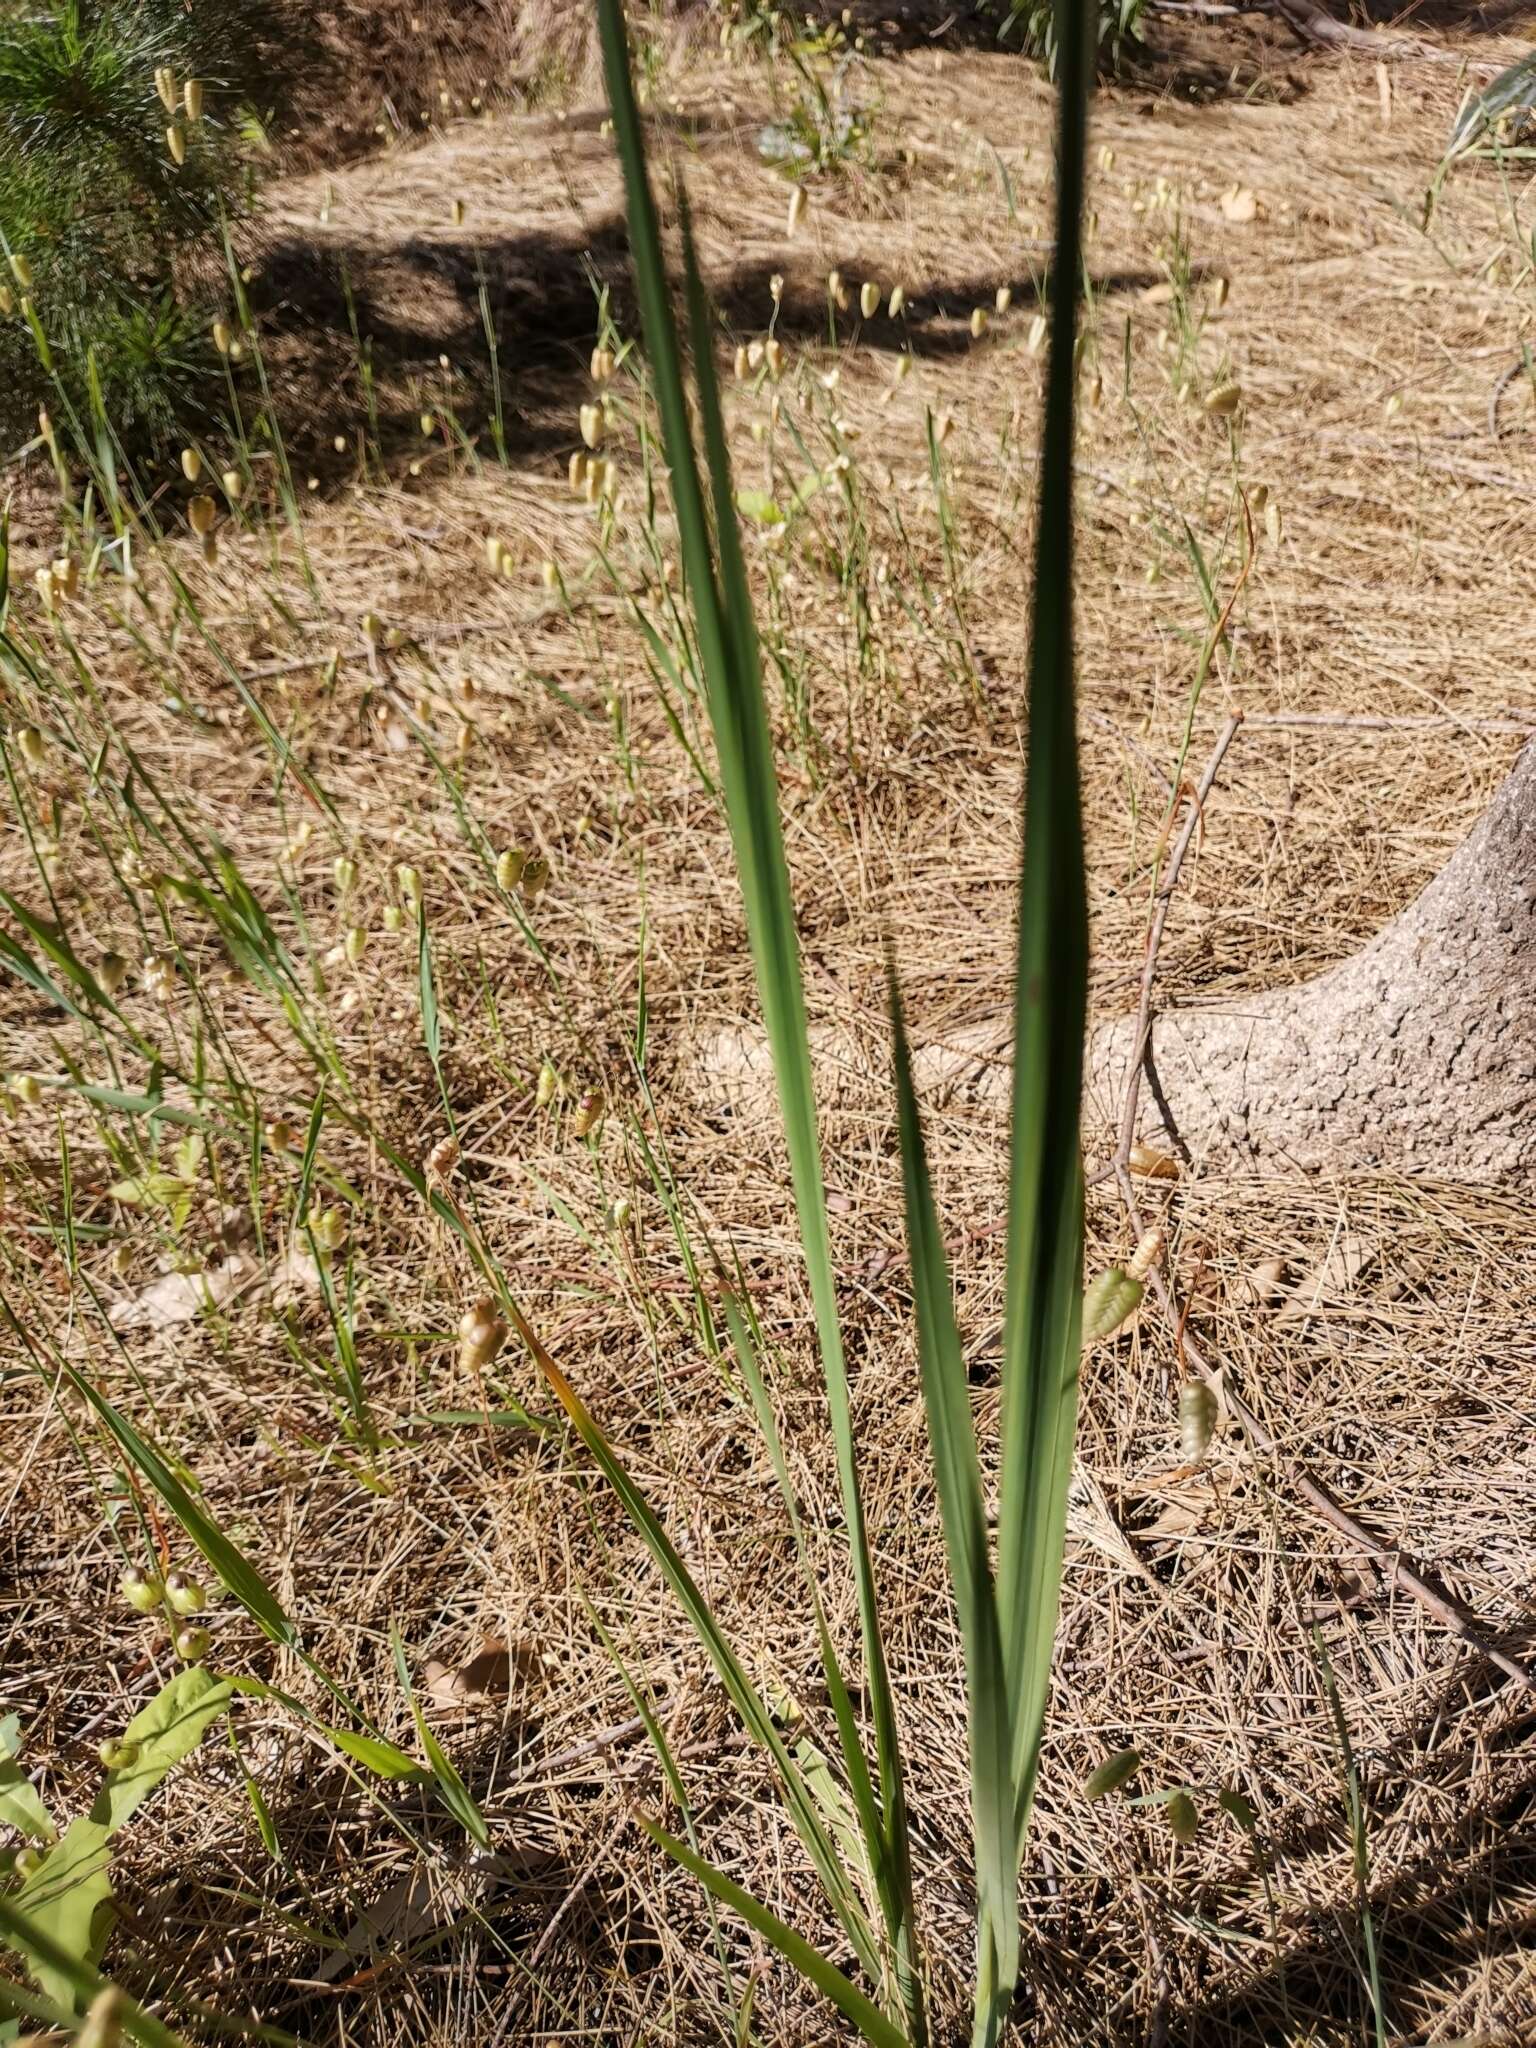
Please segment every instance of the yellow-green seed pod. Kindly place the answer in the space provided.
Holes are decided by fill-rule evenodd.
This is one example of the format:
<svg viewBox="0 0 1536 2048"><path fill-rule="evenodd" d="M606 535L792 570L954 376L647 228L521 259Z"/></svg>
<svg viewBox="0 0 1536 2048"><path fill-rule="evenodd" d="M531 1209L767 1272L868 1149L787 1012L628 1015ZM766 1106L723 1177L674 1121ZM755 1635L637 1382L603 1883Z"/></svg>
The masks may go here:
<svg viewBox="0 0 1536 2048"><path fill-rule="evenodd" d="M228 322L222 318L215 318L211 328L211 337L218 353L224 356L229 356L234 336Z"/></svg>
<svg viewBox="0 0 1536 2048"><path fill-rule="evenodd" d="M232 503L238 503L244 495L245 485L242 475L236 469L226 469L221 476L221 483L225 493Z"/></svg>
<svg viewBox="0 0 1536 2048"><path fill-rule="evenodd" d="M970 332L973 339L981 339L986 332L988 325L988 315L985 308L978 306L972 309L970 317Z"/></svg>
<svg viewBox="0 0 1536 2048"><path fill-rule="evenodd" d="M207 1593L199 1580L184 1571L174 1569L166 1574L164 1583L166 1602L173 1612L182 1616L189 1616L203 1611L207 1604Z"/></svg>
<svg viewBox="0 0 1536 2048"><path fill-rule="evenodd" d="M297 1133L293 1125L281 1118L267 1121L264 1130L265 1141L269 1149L279 1153L291 1152L297 1144Z"/></svg>
<svg viewBox="0 0 1536 2048"><path fill-rule="evenodd" d="M1012 287L1004 283L998 287L995 294L995 309L999 316L1006 314L1011 307L1012 297Z"/></svg>
<svg viewBox="0 0 1536 2048"><path fill-rule="evenodd" d="M1215 417L1230 418L1236 414L1242 404L1243 394L1241 385L1235 382L1228 382L1217 387L1208 395L1204 403L1205 412Z"/></svg>
<svg viewBox="0 0 1536 2048"><path fill-rule="evenodd" d="M16 301L13 294L8 286L0 284L0 316L9 317L14 313Z"/></svg>
<svg viewBox="0 0 1536 2048"><path fill-rule="evenodd" d="M347 1236L346 1218L340 1208L333 1205L322 1210L317 1207L311 1209L306 1219L307 1225L317 1244L328 1252L338 1251L344 1246Z"/></svg>
<svg viewBox="0 0 1536 2048"><path fill-rule="evenodd" d="M345 956L348 963L354 965L358 964L364 956L368 942L368 932L364 927L352 926L346 932L343 943Z"/></svg>
<svg viewBox="0 0 1536 2048"><path fill-rule="evenodd" d="M345 855L336 857L332 865L333 883L338 894L344 896L355 886L358 876L357 863Z"/></svg>
<svg viewBox="0 0 1536 2048"><path fill-rule="evenodd" d="M906 300L904 287L899 283L892 287L887 304L888 317L892 319L899 318L905 310Z"/></svg>
<svg viewBox="0 0 1536 2048"><path fill-rule="evenodd" d="M610 1202L606 1219L614 1230L622 1232L630 1225L633 1215L633 1207L630 1198L621 1196Z"/></svg>
<svg viewBox="0 0 1536 2048"><path fill-rule="evenodd" d="M418 868L404 862L396 866L395 877L399 893L404 902L412 904L419 902L421 895L421 878Z"/></svg>
<svg viewBox="0 0 1536 2048"><path fill-rule="evenodd" d="M536 900L550 880L551 868L548 859L538 855L532 855L525 860L521 880L521 888L525 899L531 902Z"/></svg>
<svg viewBox="0 0 1536 2048"><path fill-rule="evenodd" d="M1218 1408L1216 1397L1209 1385L1203 1381L1192 1381L1184 1384L1180 1391L1178 1406L1178 1422L1181 1453L1185 1464L1196 1466L1204 1459L1216 1427Z"/></svg>
<svg viewBox="0 0 1536 2048"><path fill-rule="evenodd" d="M211 1640L208 1630L198 1625L189 1624L176 1631L172 1641L177 1657L182 1661L189 1664L201 1662L210 1648Z"/></svg>
<svg viewBox="0 0 1536 2048"><path fill-rule="evenodd" d="M460 1322L460 1340L459 1363L463 1370L479 1371L492 1362L504 1345L508 1334L508 1326L491 1297L486 1296L479 1299L466 1311Z"/></svg>
<svg viewBox="0 0 1536 2048"><path fill-rule="evenodd" d="M201 550L204 562L211 567L217 563L218 557L218 543L216 535L211 533L204 537L201 543Z"/></svg>
<svg viewBox="0 0 1536 2048"><path fill-rule="evenodd" d="M773 303L776 307L781 304L785 281L783 273L775 272L770 276L769 285L770 296Z"/></svg>
<svg viewBox="0 0 1536 2048"><path fill-rule="evenodd" d="M1283 530L1282 517L1278 502L1271 498L1266 506L1264 516L1266 537L1272 545L1278 545L1282 538Z"/></svg>
<svg viewBox="0 0 1536 2048"><path fill-rule="evenodd" d="M775 337L770 337L763 345L763 359L770 377L776 381L782 376L785 359L782 343Z"/></svg>
<svg viewBox="0 0 1536 2048"><path fill-rule="evenodd" d="M541 564L541 580L546 591L554 592L558 587L560 581L558 566L554 560L547 558Z"/></svg>
<svg viewBox="0 0 1536 2048"><path fill-rule="evenodd" d="M509 894L521 881L527 861L527 854L522 849L508 848L499 855L496 863L495 874L498 887Z"/></svg>
<svg viewBox="0 0 1536 2048"><path fill-rule="evenodd" d="M546 1060L541 1066L537 1080L535 1095L536 1108L547 1109L553 1101L558 1087L557 1075L552 1065Z"/></svg>
<svg viewBox="0 0 1536 2048"><path fill-rule="evenodd" d="M1251 512L1257 515L1262 514L1270 501L1270 490L1268 485L1262 482L1253 485L1248 494L1248 501Z"/></svg>
<svg viewBox="0 0 1536 2048"><path fill-rule="evenodd" d="M399 934L404 928L404 914L398 905L390 904L385 907L381 915L382 927L387 934Z"/></svg>
<svg viewBox="0 0 1536 2048"><path fill-rule="evenodd" d="M188 80L184 86L183 103L187 119L195 124L202 119L204 99L204 87L201 81Z"/></svg>
<svg viewBox="0 0 1536 2048"><path fill-rule="evenodd" d="M1213 282L1211 290L1211 305L1217 310L1221 309L1227 302L1230 290L1230 280L1224 275L1218 274Z"/></svg>
<svg viewBox="0 0 1536 2048"><path fill-rule="evenodd" d="M119 1581L119 1590L126 1604L139 1614L148 1614L160 1606L164 1596L164 1588L160 1577L139 1567L130 1565L123 1573Z"/></svg>
<svg viewBox="0 0 1536 2048"><path fill-rule="evenodd" d="M1101 1274L1085 1292L1082 1315L1082 1341L1086 1345L1101 1341L1120 1328L1140 1304L1144 1294L1144 1284L1116 1266Z"/></svg>
<svg viewBox="0 0 1536 2048"><path fill-rule="evenodd" d="M787 212L787 232L791 237L795 234L804 215L807 201L804 187L796 186L791 192Z"/></svg>
<svg viewBox="0 0 1536 2048"><path fill-rule="evenodd" d="M426 438L430 438L435 435L437 428L436 415L429 411L424 411L420 416L419 422L421 434Z"/></svg>
<svg viewBox="0 0 1536 2048"><path fill-rule="evenodd" d="M117 1739L108 1739L98 1746L98 1758L107 1771L120 1771L130 1769L138 1761L140 1750L138 1744ZM76 2043L78 2048L78 2041L84 2036L76 2036Z"/></svg>
<svg viewBox="0 0 1536 2048"><path fill-rule="evenodd" d="M584 1093L572 1117L572 1130L577 1139L583 1139L594 1133L601 1123L605 1112L605 1100L601 1090L593 1089Z"/></svg>
<svg viewBox="0 0 1536 2048"><path fill-rule="evenodd" d="M1176 1842L1183 1846L1192 1844L1198 1833L1198 1813L1193 1801L1187 1793L1181 1790L1173 1793L1166 1803L1164 1811L1168 1827Z"/></svg>
<svg viewBox="0 0 1536 2048"><path fill-rule="evenodd" d="M154 81L157 92L167 113L174 113L177 105L177 91L174 73L169 66L160 66L155 68Z"/></svg>
<svg viewBox="0 0 1536 2048"><path fill-rule="evenodd" d="M579 450L572 453L568 466L568 474L569 486L573 493L580 494L584 489L591 459L585 451ZM499 549L500 543L494 545Z"/></svg>
<svg viewBox="0 0 1536 2048"><path fill-rule="evenodd" d="M1130 1780L1140 1768L1142 1759L1137 1749L1129 1748L1115 1753L1102 1761L1083 1784L1083 1797L1090 1802L1099 1800L1118 1790Z"/></svg>
<svg viewBox="0 0 1536 2048"><path fill-rule="evenodd" d="M594 404L583 404L579 410L579 427L581 438L588 449L595 450L601 446L606 430L606 420L601 406Z"/></svg>
<svg viewBox="0 0 1536 2048"><path fill-rule="evenodd" d="M165 129L165 138L168 151L174 163L179 167L185 163L186 153L186 140L184 130L177 124L173 123Z"/></svg>
<svg viewBox="0 0 1536 2048"><path fill-rule="evenodd" d="M429 1151L424 1162L426 1175L430 1179L445 1181L451 1176L459 1161L461 1148L457 1139L450 1134L436 1142Z"/></svg>
<svg viewBox="0 0 1536 2048"><path fill-rule="evenodd" d="M45 566L34 571L34 582L41 602L45 611L51 613L56 608L58 593L51 569Z"/></svg>
<svg viewBox="0 0 1536 2048"><path fill-rule="evenodd" d="M1043 314L1037 314L1031 322L1026 344L1028 352L1032 355L1038 355L1044 348L1049 331L1047 319Z"/></svg>
<svg viewBox="0 0 1536 2048"><path fill-rule="evenodd" d="M861 316L867 320L873 318L879 307L882 295L879 285L872 281L867 281L861 286L859 301Z"/></svg>
<svg viewBox="0 0 1536 2048"><path fill-rule="evenodd" d="M30 724L20 728L17 735L17 745L27 765L35 770L39 770L45 765L47 757L46 743L39 728ZM53 571L48 571L49 576L53 577Z"/></svg>
<svg viewBox="0 0 1536 2048"><path fill-rule="evenodd" d="M35 1107L41 1102L43 1092L40 1080L35 1075L21 1074L14 1077L12 1084L13 1092L19 1101L29 1107Z"/></svg>
<svg viewBox="0 0 1536 2048"><path fill-rule="evenodd" d="M29 259L19 252L13 252L10 257L10 265L14 278L23 291L30 291L34 281L34 274Z"/></svg>
<svg viewBox="0 0 1536 2048"><path fill-rule="evenodd" d="M595 383L604 384L611 380L616 371L616 359L613 351L603 346L598 346L593 350L590 362L590 374Z"/></svg>
<svg viewBox="0 0 1536 2048"><path fill-rule="evenodd" d="M109 996L115 995L127 977L129 964L125 957L114 951L108 950L99 957L96 967L96 979Z"/></svg>
<svg viewBox="0 0 1536 2048"><path fill-rule="evenodd" d="M213 499L205 494L198 494L188 502L187 513L188 523L194 535L202 538L211 532L217 520L217 508Z"/></svg>
<svg viewBox="0 0 1536 2048"><path fill-rule="evenodd" d="M176 988L176 969L174 960L166 954L152 954L144 960L141 970L141 981L146 994L160 1001L167 1002L174 996Z"/></svg>
<svg viewBox="0 0 1536 2048"><path fill-rule="evenodd" d="M733 376L738 381L745 381L750 374L749 352L746 344L738 344L734 352L733 361Z"/></svg>
<svg viewBox="0 0 1536 2048"><path fill-rule="evenodd" d="M188 446L182 450L180 458L181 470L187 482L194 484L198 482L202 469L202 457L198 450Z"/></svg>

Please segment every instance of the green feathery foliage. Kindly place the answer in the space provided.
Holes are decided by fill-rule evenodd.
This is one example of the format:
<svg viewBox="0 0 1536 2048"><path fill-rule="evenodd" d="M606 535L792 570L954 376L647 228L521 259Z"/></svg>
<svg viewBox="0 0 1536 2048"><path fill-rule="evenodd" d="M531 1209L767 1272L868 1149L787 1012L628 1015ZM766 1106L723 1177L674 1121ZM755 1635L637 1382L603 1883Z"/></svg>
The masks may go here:
<svg viewBox="0 0 1536 2048"><path fill-rule="evenodd" d="M220 223L248 205L252 182L240 145L242 114L252 105L268 110L295 58L270 0L60 0L34 9L12 2L0 17L0 264L9 302L0 313L0 435L13 442L33 425L39 405L104 414L125 443L156 441L205 412L219 384L197 278L216 274ZM189 79L201 87L201 109L185 97Z"/></svg>

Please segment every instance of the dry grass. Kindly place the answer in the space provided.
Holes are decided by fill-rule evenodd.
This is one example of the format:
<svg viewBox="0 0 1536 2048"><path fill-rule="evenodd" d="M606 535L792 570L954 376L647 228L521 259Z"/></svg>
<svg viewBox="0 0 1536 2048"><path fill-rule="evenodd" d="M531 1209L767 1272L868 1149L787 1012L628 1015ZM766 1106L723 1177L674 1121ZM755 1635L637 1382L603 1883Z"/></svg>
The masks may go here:
<svg viewBox="0 0 1536 2048"><path fill-rule="evenodd" d="M262 299L280 362L296 278L344 252L379 347L391 435L386 470L338 465L329 436L364 428L355 376L312 377L292 451L316 596L286 543L279 573L267 535L230 536L216 572L182 565L308 771L336 796L376 928L399 859L424 876L463 1146L460 1186L532 1321L630 1456L752 1668L820 1724L814 1648L770 1474L747 1411L697 1341L675 1242L641 1167L632 1125L664 1136L678 1184L715 1242L735 1244L783 1360L778 1386L841 1648L855 1641L778 1146L700 1056L751 1014L750 973L721 815L668 733L623 604L591 576L592 518L564 483L595 329L587 255L627 328L617 178L598 109L460 126L274 195L278 240L309 253ZM225 1318L133 1333L116 1349L41 1224L59 1186L56 1133L33 1111L7 1128L5 1292L35 1341L57 1345L187 1462L210 1508L301 1619L306 1645L389 1733L412 1741L386 1632L403 1632L414 1671L501 1639L516 1649L505 1683L439 1728L493 1824L494 1863L416 1793L350 1784L331 1755L276 1709L253 1705L239 1723L282 1846L271 1861L257 1838L239 1774L214 1742L143 1814L123 1864L125 1927L112 1954L171 2000L197 1994L312 2040L713 2042L722 2036L720 1966L698 1889L644 1846L627 1802L655 1798L656 1770L591 1611L664 1703L710 1853L796 1922L818 1907L762 1770L612 1502L558 1434L430 1425L426 1412L538 1397L522 1361L508 1357L485 1389L458 1373L450 1334L474 1281L457 1243L366 1144L326 1140L366 1198L351 1214L363 1288L358 1348L381 1449L341 1434L309 1367L330 1333L310 1296L282 1324L258 1289ZM1530 326L1493 172L1469 168L1449 185L1431 238L1419 208L1456 99L1455 69L1397 66L1390 126L1365 63L1284 61L1306 87L1293 101L1271 45L1232 47L1266 84L1247 103L1159 88L1106 93L1093 252L1102 407L1084 418L1083 723L1098 994L1104 1014L1125 1008L1139 960L1151 857L1205 616L1178 531L1186 518L1228 587L1238 554L1225 431L1177 402L1159 338L1167 211L1135 211L1164 176L1184 191L1189 264L1232 280L1191 365L1203 389L1228 362L1248 393L1240 473L1283 507L1195 721L1197 759L1225 711L1435 716L1431 730L1265 726L1255 720L1232 755L1174 913L1162 972L1167 996L1272 986L1344 956L1415 892L1477 815L1517 742L1477 721L1535 717L1527 533L1536 469L1523 430L1495 446L1483 410ZM900 1256L881 993L882 933L896 934L913 1018L931 1042L1003 1008L1009 976L1036 362L1026 342L1048 205L1048 94L1015 59L943 50L883 58L866 72L880 162L825 184L796 239L752 149L773 92L761 71L699 62L667 79L709 271L741 336L760 333L785 275L780 331L819 412L859 432L847 444L867 535L870 651L861 663L849 515L832 492L784 548L777 599L815 744L785 719L792 858L814 1011L827 1027L831 1176L855 1387L911 1769L941 2039L952 2037L969 1960L963 1717ZM1023 2040L1369 2040L1338 1758L1312 1640L1320 1628L1336 1670L1366 1792L1391 2039L1536 2041L1530 1957L1536 1868L1519 1828L1535 1781L1524 1704L1312 1521L1230 1436L1207 1469L1177 1475L1176 1349L1150 1318L1087 1361L1076 1509L1047 1756L1028 1877ZM1171 1256L1209 1345L1287 1447L1380 1527L1437 1563L1495 1634L1531 1644L1533 1228L1520 1203L1486 1192L1383 1179L1181 1185L1170 1197ZM103 1448L14 1352L4 1385L7 1668L1 1705L61 1809L88 1800L99 1734L139 1703L165 1653L111 1602L121 1487ZM69 613L117 729L203 833L221 836L270 900L280 873L315 921L317 945L338 937L329 833L271 765L227 680L185 629L168 664L187 707L173 712L103 599ZM414 949L377 933L364 969L334 970L323 1008L359 1102L418 1159L445 1128L416 1017ZM934 1113L933 1142L983 1419L993 1407L1002 1134L963 1101ZM461 675L475 679L462 787L492 845L535 845L554 865L535 917L546 976L499 902L400 706L453 751ZM229 1050L269 1114L303 1116L314 1080L276 1018L208 943L187 932ZM477 261L502 319L511 467L404 441L414 413L483 400L474 342ZM113 1210L99 1137L73 1126L80 1215L127 1241L86 1245L86 1273L107 1301L153 1282L160 1247L129 1211ZM1196 1845L1177 1852L1155 1812L1085 1805L1075 1788L1103 1752L1134 1742L1149 1781L1188 1781L1200 1801ZM893 389L897 329L882 316L835 356L825 340L824 272L901 280L914 374ZM77 802L60 829L63 900L99 939L127 936ZM961 617L919 585L944 586L924 444L925 407L953 415L946 449L964 579ZM59 1019L13 984L4 999L6 1066L58 1072ZM753 2025L764 2042L825 2040L828 2018L765 1964ZM227 1616L217 1653L321 1704L312 1680ZM741 482L765 481L761 396L734 395ZM607 1087L613 1111L595 1150L571 1136L568 1104L584 1085ZM653 1123L627 1067L643 945ZM1216 1810L1224 1784L1258 1809L1275 1919L1249 1842ZM1282 1259L1305 1314L1254 1305L1244 1277ZM1090 1217L1099 1264L1126 1249L1107 1190ZM544 1057L565 1077L566 1109L534 1109L529 1082ZM371 658L357 622L374 611L415 643ZM1014 306L979 344L971 307L1010 283ZM502 537L517 567L509 581L483 568L483 536ZM284 1170L268 1172L264 1229L281 1234ZM720 1935L739 1977L760 1966L738 1928ZM5 879L39 898L19 833ZM1260 217L1224 219L1220 195L1246 186ZM1189 77L1208 84L1224 49L1189 53ZM619 436L632 526L639 505L628 435ZM568 606L543 590L540 563L561 566ZM632 1236L603 1212L633 1196Z"/></svg>

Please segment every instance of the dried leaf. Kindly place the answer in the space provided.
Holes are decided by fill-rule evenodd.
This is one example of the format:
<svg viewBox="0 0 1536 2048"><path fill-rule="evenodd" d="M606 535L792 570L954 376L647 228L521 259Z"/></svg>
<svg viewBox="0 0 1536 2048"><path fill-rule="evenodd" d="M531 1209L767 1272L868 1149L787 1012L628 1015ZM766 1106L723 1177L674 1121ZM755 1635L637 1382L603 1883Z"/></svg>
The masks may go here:
<svg viewBox="0 0 1536 2048"><path fill-rule="evenodd" d="M1346 1231L1337 1236L1320 1264L1301 1280L1278 1312L1277 1321L1293 1320L1316 1311L1321 1305L1338 1302L1347 1296L1357 1278L1377 1255L1376 1242Z"/></svg>
<svg viewBox="0 0 1536 2048"><path fill-rule="evenodd" d="M224 1307L257 1278L260 1270L254 1261L236 1254L212 1270L194 1274L174 1272L163 1276L140 1294L115 1303L109 1313L112 1324L119 1330L136 1329L159 1330L192 1321L207 1311Z"/></svg>
<svg viewBox="0 0 1536 2048"><path fill-rule="evenodd" d="M423 1700L437 1712L463 1712L465 1708L509 1695L515 1675L525 1679L539 1669L538 1655L526 1646L511 1646L500 1638L487 1638L469 1658L455 1668L433 1659L425 1666L421 1690Z"/></svg>

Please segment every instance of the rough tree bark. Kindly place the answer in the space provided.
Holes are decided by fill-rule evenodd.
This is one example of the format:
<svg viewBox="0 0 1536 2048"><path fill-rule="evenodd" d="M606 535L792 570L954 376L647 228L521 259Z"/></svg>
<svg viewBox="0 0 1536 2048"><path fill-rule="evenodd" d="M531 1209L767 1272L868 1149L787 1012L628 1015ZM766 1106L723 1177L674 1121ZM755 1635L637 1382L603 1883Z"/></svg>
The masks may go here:
<svg viewBox="0 0 1536 2048"><path fill-rule="evenodd" d="M1314 981L1218 1009L1174 1010L1155 1018L1140 1098L1142 1135L1171 1143L1189 1158L1291 1165L1390 1166L1433 1174L1480 1179L1529 1174L1536 1166L1536 744L1531 741L1468 839L1424 892L1358 953ZM1121 1101L1134 1040L1133 1018L1102 1031L1090 1049L1090 1085L1108 1105Z"/></svg>

